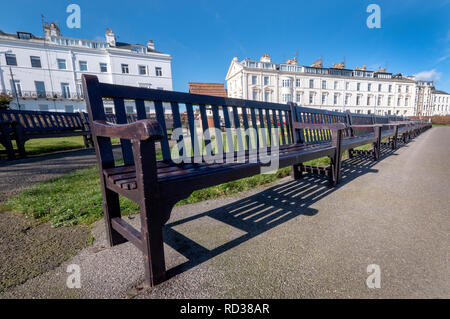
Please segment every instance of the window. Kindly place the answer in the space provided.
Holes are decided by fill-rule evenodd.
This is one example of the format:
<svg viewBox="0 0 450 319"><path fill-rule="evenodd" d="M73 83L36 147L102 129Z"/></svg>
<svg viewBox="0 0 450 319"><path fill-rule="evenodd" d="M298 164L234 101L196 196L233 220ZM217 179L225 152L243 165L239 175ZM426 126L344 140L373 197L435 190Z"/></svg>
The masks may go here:
<svg viewBox="0 0 450 319"><path fill-rule="evenodd" d="M360 91L361 83L357 83L357 91Z"/></svg>
<svg viewBox="0 0 450 319"><path fill-rule="evenodd" d="M13 66L17 66L17 64L16 55L14 54L5 54L6 60L7 65Z"/></svg>
<svg viewBox="0 0 450 319"><path fill-rule="evenodd" d="M292 94L283 94L282 97L284 103L292 102Z"/></svg>
<svg viewBox="0 0 450 319"><path fill-rule="evenodd" d="M100 63L100 72L102 73L106 73L108 72L107 65L106 63Z"/></svg>
<svg viewBox="0 0 450 319"><path fill-rule="evenodd" d="M79 67L80 71L86 71L88 70L87 61L79 61Z"/></svg>
<svg viewBox="0 0 450 319"><path fill-rule="evenodd" d="M62 70L66 70L67 68L66 64L66 60L64 59L57 59L58 69Z"/></svg>
<svg viewBox="0 0 450 319"><path fill-rule="evenodd" d="M17 94L17 96L22 96L22 93L20 80L15 80L13 81L15 82L11 81L11 87L15 89L15 94Z"/></svg>
<svg viewBox="0 0 450 319"><path fill-rule="evenodd" d="M300 87L301 85L301 79L296 79L296 87Z"/></svg>
<svg viewBox="0 0 450 319"><path fill-rule="evenodd" d="M270 100L270 93L269 91L265 91L264 96L264 100L265 102L269 102Z"/></svg>
<svg viewBox="0 0 450 319"><path fill-rule="evenodd" d="M388 89L388 93L389 91L391 94L392 90L392 85L389 85Z"/></svg>
<svg viewBox="0 0 450 319"><path fill-rule="evenodd" d="M327 87L326 82L324 79L322 82L322 89L326 89Z"/></svg>
<svg viewBox="0 0 450 319"><path fill-rule="evenodd" d="M156 76L160 76L164 75L162 73L162 68L160 67L155 67L155 72Z"/></svg>
<svg viewBox="0 0 450 319"><path fill-rule="evenodd" d="M134 107L132 106L126 106L126 113L129 114L133 114L134 112Z"/></svg>
<svg viewBox="0 0 450 319"><path fill-rule="evenodd" d="M399 84L398 89L398 93L401 93L401 86Z"/></svg>
<svg viewBox="0 0 450 319"><path fill-rule="evenodd" d="M309 95L309 104L313 104L314 97L313 92L310 92Z"/></svg>
<svg viewBox="0 0 450 319"><path fill-rule="evenodd" d="M358 95L356 99L356 105L360 106L358 105L360 105L361 96Z"/></svg>
<svg viewBox="0 0 450 319"><path fill-rule="evenodd" d="M269 77L264 77L264 84L265 86L269 85Z"/></svg>
<svg viewBox="0 0 450 319"><path fill-rule="evenodd" d="M345 105L348 105L349 104L349 100L350 96L347 94L345 97Z"/></svg>
<svg viewBox="0 0 450 319"><path fill-rule="evenodd" d="M65 105L65 112L69 113L73 113L74 112L74 108L73 105Z"/></svg>
<svg viewBox="0 0 450 319"><path fill-rule="evenodd" d="M338 104L338 95L336 94L334 94L334 105Z"/></svg>
<svg viewBox="0 0 450 319"><path fill-rule="evenodd" d="M405 88L407 94L408 92L409 94L409 86L406 86L406 90Z"/></svg>
<svg viewBox="0 0 450 319"><path fill-rule="evenodd" d="M69 83L61 83L61 88L63 97L67 99L71 97L70 92L70 87Z"/></svg>
<svg viewBox="0 0 450 319"><path fill-rule="evenodd" d="M378 96L378 100L377 103L379 107L382 103L382 96Z"/></svg>
<svg viewBox="0 0 450 319"><path fill-rule="evenodd" d="M41 81L35 81L35 85L37 96L37 97L41 98L45 98L46 96L46 94L45 83Z"/></svg>
<svg viewBox="0 0 450 319"><path fill-rule="evenodd" d="M336 81L334 81L334 89L335 91L338 87L338 82Z"/></svg>
<svg viewBox="0 0 450 319"><path fill-rule="evenodd" d="M145 75L147 74L147 70L146 66L140 65L138 67L140 76L141 75Z"/></svg>
<svg viewBox="0 0 450 319"><path fill-rule="evenodd" d="M111 107L107 107L103 108L105 109L105 114L113 114L113 108Z"/></svg>
<svg viewBox="0 0 450 319"><path fill-rule="evenodd" d="M48 112L49 110L49 109L48 105L39 105L39 111L44 112Z"/></svg>
<svg viewBox="0 0 450 319"><path fill-rule="evenodd" d="M283 79L285 80L282 80L282 87L291 87L291 80L287 79Z"/></svg>
<svg viewBox="0 0 450 319"><path fill-rule="evenodd" d="M311 79L309 82L309 88L314 88L314 80Z"/></svg>
<svg viewBox="0 0 450 319"><path fill-rule="evenodd" d="M31 62L31 66L35 68L41 68L42 66L41 67L41 62L40 57L32 56L30 58Z"/></svg>
<svg viewBox="0 0 450 319"><path fill-rule="evenodd" d="M326 104L326 94L322 94L322 105Z"/></svg>
<svg viewBox="0 0 450 319"><path fill-rule="evenodd" d="M349 90L349 82L346 82L345 86L346 90Z"/></svg>
<svg viewBox="0 0 450 319"><path fill-rule="evenodd" d="M378 87L378 92L381 92L382 90L382 84L379 84Z"/></svg>
<svg viewBox="0 0 450 319"><path fill-rule="evenodd" d="M296 93L296 101L297 103L301 103L301 93Z"/></svg>
<svg viewBox="0 0 450 319"><path fill-rule="evenodd" d="M254 100L258 100L258 92L257 91L253 91L253 94L252 99Z"/></svg>
<svg viewBox="0 0 450 319"><path fill-rule="evenodd" d="M129 68L128 64L123 64L121 65L122 73L123 74L129 74Z"/></svg>
<svg viewBox="0 0 450 319"><path fill-rule="evenodd" d="M405 106L406 108L409 104L409 98L405 98Z"/></svg>
<svg viewBox="0 0 450 319"><path fill-rule="evenodd" d="M401 98L398 98L398 101L397 106L400 106L401 104Z"/></svg>
<svg viewBox="0 0 450 319"><path fill-rule="evenodd" d="M367 104L368 106L371 105L371 98L369 95L367 98Z"/></svg>
<svg viewBox="0 0 450 319"><path fill-rule="evenodd" d="M368 86L368 90L370 93L371 89L371 84L369 82Z"/></svg>

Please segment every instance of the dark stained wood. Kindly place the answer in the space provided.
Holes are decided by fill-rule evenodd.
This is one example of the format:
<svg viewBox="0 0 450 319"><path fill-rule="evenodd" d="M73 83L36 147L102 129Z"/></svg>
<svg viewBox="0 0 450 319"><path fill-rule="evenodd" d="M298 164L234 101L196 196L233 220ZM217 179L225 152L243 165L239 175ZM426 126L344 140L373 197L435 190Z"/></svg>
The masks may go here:
<svg viewBox="0 0 450 319"><path fill-rule="evenodd" d="M163 226L169 219L173 206L196 190L259 174L266 164L261 156L265 154L276 158L280 167L292 166L294 179L301 178L305 172L327 176L331 185L338 185L340 177L342 153L349 149L353 155L359 155L351 150L361 145L374 143L373 157L378 160L382 137L396 137L401 126L402 138L406 140L415 132L426 129L429 125L419 122L405 124L404 120L394 123L388 118L382 118L380 124L377 117L370 116L352 117L348 114L299 107L293 103L289 105L242 100L130 87L99 83L95 76L83 75L83 83L87 97L90 125L95 142L100 174L108 239L112 246L129 240L143 252L146 285L153 286L165 280L166 272L163 244ZM168 142L166 120L162 103L171 104L174 129L182 128L182 118L189 128L191 145L194 150L180 161L172 156ZM140 231L134 229L120 218L119 194L139 203L141 223ZM131 139L134 165L129 160L120 166L115 165L112 155L110 137L118 137L125 141ZM121 113L116 124L107 122L104 112L102 98L112 98ZM195 121L200 120L204 133L209 129L208 112L212 112L217 148L213 153L209 148L214 137L205 134L207 139L199 138ZM125 108L123 100L136 100L139 121L127 119L129 124L123 124ZM143 111L145 100L155 104L156 120L144 119ZM328 167L307 166L302 163L325 156L329 157L332 164ZM248 136L242 137L242 130L255 129L256 144ZM155 143L161 143L164 161L157 161ZM209 155L214 155L215 162L202 157L203 141ZM222 145L222 128L226 133L226 145ZM279 129L281 136L272 136L273 129ZM186 105L186 114L180 114L182 104ZM184 143L184 137L178 136L177 143Z"/></svg>

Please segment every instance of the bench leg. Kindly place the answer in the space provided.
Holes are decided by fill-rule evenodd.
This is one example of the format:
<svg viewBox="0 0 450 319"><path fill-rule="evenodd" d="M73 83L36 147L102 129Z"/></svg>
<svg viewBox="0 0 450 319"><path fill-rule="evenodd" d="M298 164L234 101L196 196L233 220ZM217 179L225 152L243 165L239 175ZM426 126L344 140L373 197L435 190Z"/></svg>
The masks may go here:
<svg viewBox="0 0 450 319"><path fill-rule="evenodd" d="M22 126L19 124L15 123L15 136L18 149L20 156L20 157L25 158L26 156L25 144L26 140L24 135L23 133Z"/></svg>
<svg viewBox="0 0 450 319"><path fill-rule="evenodd" d="M89 148L89 141L87 136L85 135L83 135L84 144L84 148L86 149Z"/></svg>
<svg viewBox="0 0 450 319"><path fill-rule="evenodd" d="M354 149L349 149L348 152L348 158L351 159L355 157L354 153Z"/></svg>
<svg viewBox="0 0 450 319"><path fill-rule="evenodd" d="M2 143L0 144L3 144L7 152L8 160L12 160L15 159L14 149L13 146L9 132L5 129L2 132L3 136L2 137Z"/></svg>
<svg viewBox="0 0 450 319"><path fill-rule="evenodd" d="M335 130L337 131L333 132L333 136L332 145L336 147L336 149L335 153L333 157L330 157L331 163L331 171L330 182L331 186L335 186L339 184L340 183L341 175L341 167L343 151L342 150L342 137L343 131L341 130ZM351 153L349 149L349 157Z"/></svg>
<svg viewBox="0 0 450 319"><path fill-rule="evenodd" d="M104 215L106 225L106 229L107 237L110 247L117 246L128 241L119 233L113 229L111 222L113 218L121 217L120 205L119 200L119 195L116 193L104 187L104 192L103 199L104 197L103 205Z"/></svg>
<svg viewBox="0 0 450 319"><path fill-rule="evenodd" d="M303 174L302 168L303 170L303 165L301 164L297 164L299 165L293 165L292 170L292 177L294 180L298 180L302 178Z"/></svg>
<svg viewBox="0 0 450 319"><path fill-rule="evenodd" d="M150 203L149 200L143 199L144 203L140 205L141 219L142 249L144 261L145 277L145 286L152 287L164 281L166 276L166 272L163 239L163 222L158 218L152 218L149 216L163 216L165 212L164 208L160 203L154 202Z"/></svg>

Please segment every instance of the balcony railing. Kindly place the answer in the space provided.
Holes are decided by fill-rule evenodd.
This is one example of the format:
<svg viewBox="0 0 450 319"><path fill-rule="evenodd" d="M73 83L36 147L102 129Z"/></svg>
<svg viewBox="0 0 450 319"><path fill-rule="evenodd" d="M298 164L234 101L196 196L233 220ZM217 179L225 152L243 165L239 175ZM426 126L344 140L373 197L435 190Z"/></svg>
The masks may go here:
<svg viewBox="0 0 450 319"><path fill-rule="evenodd" d="M7 90L5 91L0 91L0 93L11 97L12 98L16 98L16 94L19 99L37 99L58 100L84 100L84 94L71 93L57 92L53 92L23 91L16 91Z"/></svg>

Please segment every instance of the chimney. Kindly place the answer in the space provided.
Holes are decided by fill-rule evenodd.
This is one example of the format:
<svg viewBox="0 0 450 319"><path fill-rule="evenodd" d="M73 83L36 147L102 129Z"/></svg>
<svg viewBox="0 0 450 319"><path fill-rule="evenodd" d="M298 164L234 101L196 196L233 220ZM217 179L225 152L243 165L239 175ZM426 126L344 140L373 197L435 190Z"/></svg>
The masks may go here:
<svg viewBox="0 0 450 319"><path fill-rule="evenodd" d="M106 31L105 35L106 41L109 45L109 46L114 47L116 46L116 39L115 34L114 34L112 29L107 28Z"/></svg>
<svg viewBox="0 0 450 319"><path fill-rule="evenodd" d="M149 40L147 43L147 49L151 51L154 51L155 50L155 46L153 40Z"/></svg>
<svg viewBox="0 0 450 319"><path fill-rule="evenodd" d="M44 28L45 37L47 38L61 36L61 33L59 28L56 23L52 22L50 24L47 22L46 21L43 28Z"/></svg>
<svg viewBox="0 0 450 319"><path fill-rule="evenodd" d="M271 62L271 58L269 54L265 54L260 58L260 62Z"/></svg>

